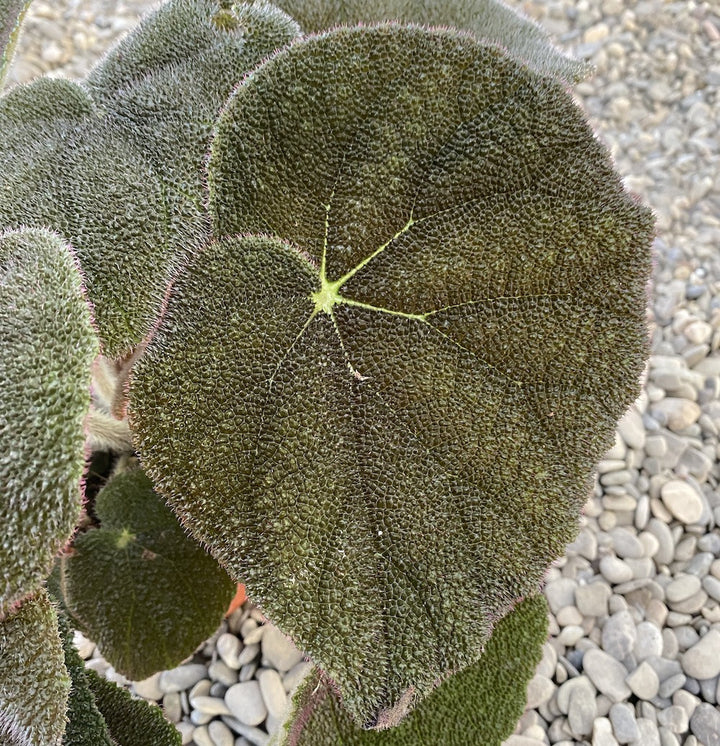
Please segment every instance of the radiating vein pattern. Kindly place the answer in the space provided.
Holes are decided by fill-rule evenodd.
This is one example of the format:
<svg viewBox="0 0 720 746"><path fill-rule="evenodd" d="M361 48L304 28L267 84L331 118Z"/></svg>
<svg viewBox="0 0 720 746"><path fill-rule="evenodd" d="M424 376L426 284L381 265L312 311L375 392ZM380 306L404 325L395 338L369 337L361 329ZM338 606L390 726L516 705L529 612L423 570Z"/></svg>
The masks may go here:
<svg viewBox="0 0 720 746"><path fill-rule="evenodd" d="M372 726L413 687L421 698L442 678L476 660L493 624L517 598L537 588L547 566L574 536L594 465L613 434L615 422L636 395L646 347L645 297L652 223L649 213L625 194L605 152L564 87L464 35L390 26L337 30L293 45L268 60L239 86L216 126L209 164L210 204L215 238L177 280L166 314L133 378L130 413L143 465L192 533L247 587L250 597L338 683L345 705L357 721Z"/></svg>

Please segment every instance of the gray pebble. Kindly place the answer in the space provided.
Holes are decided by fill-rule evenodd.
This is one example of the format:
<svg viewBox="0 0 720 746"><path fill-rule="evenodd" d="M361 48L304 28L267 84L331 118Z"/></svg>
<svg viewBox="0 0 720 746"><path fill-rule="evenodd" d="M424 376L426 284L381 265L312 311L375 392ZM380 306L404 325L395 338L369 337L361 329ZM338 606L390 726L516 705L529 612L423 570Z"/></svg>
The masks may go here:
<svg viewBox="0 0 720 746"><path fill-rule="evenodd" d="M588 735L592 732L594 720L596 716L596 711L595 694L593 689L588 683L588 686L577 687L571 692L570 697L568 715L568 724L573 735L577 737Z"/></svg>
<svg viewBox="0 0 720 746"><path fill-rule="evenodd" d="M216 649L223 662L230 668L235 670L239 669L242 664L238 661L243 645L239 638L233 634L229 633L220 634L220 636L216 642Z"/></svg>
<svg viewBox="0 0 720 746"><path fill-rule="evenodd" d="M213 742L209 734L206 725L201 725L203 726L196 727L193 734L193 740L197 746L214 746Z"/></svg>
<svg viewBox="0 0 720 746"><path fill-rule="evenodd" d="M663 698L668 699L686 683L686 676L681 673L670 676L662 681L661 681L658 692L659 696Z"/></svg>
<svg viewBox="0 0 720 746"><path fill-rule="evenodd" d="M687 731L689 723L687 712L680 706L674 705L658 712L658 724L664 726L674 733L681 734Z"/></svg>
<svg viewBox="0 0 720 746"><path fill-rule="evenodd" d="M278 672L272 669L264 669L258 672L257 677L259 683L262 696L269 714L277 718L281 718L284 714L287 703L287 697L282 680Z"/></svg>
<svg viewBox="0 0 720 746"><path fill-rule="evenodd" d="M651 656L660 656L662 653L663 643L661 630L654 623L647 621L643 621L638 624L636 630L636 642L634 648L634 653L637 660L641 661Z"/></svg>
<svg viewBox="0 0 720 746"><path fill-rule="evenodd" d="M248 644L243 647L240 653L237 657L238 668L242 669L246 665L254 661L254 660L258 655L260 648L259 644Z"/></svg>
<svg viewBox="0 0 720 746"><path fill-rule="evenodd" d="M268 746L270 738L267 732L254 726L249 726L234 718L226 716L222 716L221 720L234 732L245 738L249 742L255 746Z"/></svg>
<svg viewBox="0 0 720 746"><path fill-rule="evenodd" d="M192 706L201 712L215 716L216 715L232 715L224 700L217 697L207 696L196 696L191 699Z"/></svg>
<svg viewBox="0 0 720 746"><path fill-rule="evenodd" d="M630 696L631 692L625 681L628 672L622 664L603 651L592 649L586 652L583 659L583 667L584 671L598 690L609 697L614 702L619 702Z"/></svg>
<svg viewBox="0 0 720 746"><path fill-rule="evenodd" d="M650 700L657 696L659 689L659 678L657 672L644 660L630 675L626 677L626 682L633 694L639 698L645 700Z"/></svg>
<svg viewBox="0 0 720 746"><path fill-rule="evenodd" d="M652 517L648 523L648 531L654 535L658 541L659 545L658 549L654 556L654 559L657 565L668 565L672 562L674 557L675 543L669 528L664 522Z"/></svg>
<svg viewBox="0 0 720 746"><path fill-rule="evenodd" d="M610 587L604 582L598 580L587 585L578 585L575 591L575 601L576 607L583 616L594 617L600 617L608 615L608 601L612 594Z"/></svg>
<svg viewBox="0 0 720 746"><path fill-rule="evenodd" d="M635 534L624 528L618 527L610 531L614 549L617 555L623 559L638 559L644 556L644 547Z"/></svg>
<svg viewBox="0 0 720 746"><path fill-rule="evenodd" d="M248 681L231 686L225 696L225 702L234 717L244 724L251 726L258 726L267 717L267 709L262 696L258 681Z"/></svg>
<svg viewBox="0 0 720 746"><path fill-rule="evenodd" d="M693 524L700 520L703 513L704 505L701 497L695 489L687 482L676 479L671 479L662 486L660 493L663 503L675 518L685 524Z"/></svg>
<svg viewBox="0 0 720 746"><path fill-rule="evenodd" d="M147 700L159 701L163 695L163 691L159 684L160 677L161 673L159 672L154 674L145 680L133 683L132 688L135 694Z"/></svg>
<svg viewBox="0 0 720 746"><path fill-rule="evenodd" d="M313 667L311 662L307 661L301 661L283 675L283 686L286 692L289 693L296 688L299 683L307 676Z"/></svg>
<svg viewBox="0 0 720 746"><path fill-rule="evenodd" d="M615 737L619 743L626 744L638 739L640 735L633 708L628 703L617 703L612 705L609 712L609 716Z"/></svg>
<svg viewBox="0 0 720 746"><path fill-rule="evenodd" d="M683 654L681 661L682 667L687 675L700 680L712 678L720 674L720 632L716 629L710 629L697 643Z"/></svg>
<svg viewBox="0 0 720 746"><path fill-rule="evenodd" d="M159 688L165 693L178 692L189 689L202 679L206 677L207 673L207 668L201 664L187 664L180 667L162 672L158 681Z"/></svg>
<svg viewBox="0 0 720 746"><path fill-rule="evenodd" d="M672 605L690 598L701 589L701 581L696 575L680 574L667 585L666 589L666 598Z"/></svg>
<svg viewBox="0 0 720 746"><path fill-rule="evenodd" d="M561 577L548 583L545 587L543 592L550 608L550 609L556 615L560 609L574 605L576 582L571 579Z"/></svg>
<svg viewBox="0 0 720 746"><path fill-rule="evenodd" d="M606 555L600 560L599 567L601 573L608 582L615 584L627 582L633 578L632 569L622 560L612 555Z"/></svg>
<svg viewBox="0 0 720 746"><path fill-rule="evenodd" d="M708 594L712 598L717 601L720 601L720 580L713 576L709 575L702 579L702 587Z"/></svg>
<svg viewBox="0 0 720 746"><path fill-rule="evenodd" d="M181 706L179 693L175 692L171 692L164 695L162 699L162 706L165 717L171 722L176 723L180 721L183 715Z"/></svg>
<svg viewBox="0 0 720 746"><path fill-rule="evenodd" d="M238 681L238 672L228 666L221 660L216 660L208 665L208 674L213 681L217 681L229 687Z"/></svg>
<svg viewBox="0 0 720 746"><path fill-rule="evenodd" d="M644 449L646 434L641 415L634 406L627 410L625 414L619 422L617 428L618 431L627 446L633 449Z"/></svg>
<svg viewBox="0 0 720 746"><path fill-rule="evenodd" d="M592 742L593 746L619 746L617 741L612 732L612 725L609 719L605 717L600 717L595 720L593 730L593 737Z"/></svg>
<svg viewBox="0 0 720 746"><path fill-rule="evenodd" d="M214 746L234 746L234 737L232 732L226 724L219 720L214 720L207 725L208 732Z"/></svg>
<svg viewBox="0 0 720 746"><path fill-rule="evenodd" d="M303 654L295 647L294 643L274 626L268 624L263 635L261 643L263 659L267 661L271 666L280 672L284 672L289 670L295 665L302 660Z"/></svg>
<svg viewBox="0 0 720 746"><path fill-rule="evenodd" d="M637 637L637 633L633 618L629 611L624 610L616 613L609 617L602 628L602 648L609 654L618 660L622 660L633 650Z"/></svg>
<svg viewBox="0 0 720 746"><path fill-rule="evenodd" d="M696 708L690 720L690 728L692 732L704 746L720 746L720 710L707 703L701 703Z"/></svg>
<svg viewBox="0 0 720 746"><path fill-rule="evenodd" d="M530 681L527 688L527 695L526 708L535 709L550 700L556 688L552 681L544 676L536 674Z"/></svg>
<svg viewBox="0 0 720 746"><path fill-rule="evenodd" d="M660 738L657 726L653 721L646 718L637 718L637 724L639 731L639 737L637 743L638 746L661 746L660 742Z"/></svg>

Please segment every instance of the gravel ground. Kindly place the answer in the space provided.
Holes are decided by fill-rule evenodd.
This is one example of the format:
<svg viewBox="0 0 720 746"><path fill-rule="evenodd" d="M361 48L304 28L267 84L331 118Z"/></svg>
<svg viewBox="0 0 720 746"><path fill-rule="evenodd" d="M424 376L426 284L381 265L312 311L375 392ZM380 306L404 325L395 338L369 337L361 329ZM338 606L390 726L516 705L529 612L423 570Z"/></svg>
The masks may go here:
<svg viewBox="0 0 720 746"><path fill-rule="evenodd" d="M551 637L528 693L528 708L506 746L591 744L595 746L720 746L720 467L720 141L717 123L720 119L720 9L714 2L651 0L529 0L512 3L541 22L562 46L596 65L596 75L576 90L600 136L610 148L628 187L650 204L657 215L656 263L650 312L653 346L644 392L619 426L615 444L601 463L593 495L588 501L579 536L548 574L545 592L551 608ZM139 694L160 703L182 731L184 743L199 746L241 746L264 743L277 722L285 694L307 667L299 654L248 604L235 613L187 665L131 686ZM25 81L43 73L80 77L111 42L153 4L136 0L64 0L51 3L35 0L10 82ZM78 637L79 646L92 667L107 668L92 644Z"/></svg>

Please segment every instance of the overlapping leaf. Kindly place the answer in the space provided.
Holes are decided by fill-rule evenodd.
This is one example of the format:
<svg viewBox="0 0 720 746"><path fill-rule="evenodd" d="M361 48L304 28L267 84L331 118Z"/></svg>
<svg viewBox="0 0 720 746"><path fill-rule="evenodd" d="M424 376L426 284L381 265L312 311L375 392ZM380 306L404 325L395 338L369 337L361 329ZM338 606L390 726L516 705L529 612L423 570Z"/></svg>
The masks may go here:
<svg viewBox="0 0 720 746"><path fill-rule="evenodd" d="M637 394L646 348L644 312L652 223L650 213L625 194L606 153L563 85L462 34L392 26L342 29L295 44L262 65L238 88L219 121L208 166L216 241L204 250L176 283L165 317L131 381L131 420L144 466L185 524L248 589L248 595L337 682L350 715L365 726L394 720L409 696L424 697L439 679L474 662L494 623L515 600L537 589L546 567L574 535L594 464L608 445L617 419Z"/></svg>
<svg viewBox="0 0 720 746"><path fill-rule="evenodd" d="M217 629L236 588L223 569L194 541L186 535L173 514L156 494L144 473L137 470L115 476L98 495L94 509L102 528L87 531L75 540L72 554L61 559L61 589L69 611L88 636L97 642L107 660L121 673L136 680L143 679L156 671L176 666Z"/></svg>
<svg viewBox="0 0 720 746"><path fill-rule="evenodd" d="M31 0L0 0L0 86L2 86L12 59L23 19L30 4Z"/></svg>
<svg viewBox="0 0 720 746"><path fill-rule="evenodd" d="M204 199L204 177L203 168L213 124L232 89L246 73L276 49L288 43L300 33L297 24L281 11L265 3L250 4L236 3L225 9L215 0L171 0L147 17L133 32L119 43L88 77L89 90L127 137L146 152L159 172L177 190L188 195L201 207Z"/></svg>
<svg viewBox="0 0 720 746"><path fill-rule="evenodd" d="M287 722L272 742L276 746L325 746L329 744L342 744L346 746L435 746L440 743L444 746L499 746L511 733L525 706L527 684L540 660L542 646L547 638L547 606L543 597L539 595L522 602L498 623L479 660L443 683L396 728L380 732L366 732L355 724L344 709L330 682L320 672L314 671L295 693Z"/></svg>
<svg viewBox="0 0 720 746"><path fill-rule="evenodd" d="M70 680L65 666L56 613L45 591L40 589L35 595L24 599L0 621L0 742L5 746L60 746L65 726L65 712L70 686Z"/></svg>
<svg viewBox="0 0 720 746"><path fill-rule="evenodd" d="M67 245L59 237L43 230L28 230L0 233L0 493L0 619L18 601L38 588L51 569L54 555L70 538L80 514L81 501L80 484L84 461L84 420L90 404L90 368L97 351L97 340L91 324L89 307L82 293L80 275Z"/></svg>
<svg viewBox="0 0 720 746"><path fill-rule="evenodd" d="M343 24L372 23L395 20L405 23L416 23L434 27L448 26L468 31L482 41L498 44L516 58L541 73L554 75L569 81L577 82L587 77L591 69L589 64L570 58L553 45L548 34L535 23L498 0L359 0L279 0L275 3L297 20L305 31L316 32Z"/></svg>
<svg viewBox="0 0 720 746"><path fill-rule="evenodd" d="M129 144L115 124L94 114L92 101L80 86L66 81L41 79L27 86L18 86L0 100L0 126L3 132L0 153L5 167L0 174L0 226L15 227L26 225L51 227L70 241L77 253L105 353L112 356L128 351L144 337L156 317L168 281L189 247L205 233L204 219L196 204L167 188L139 149Z"/></svg>

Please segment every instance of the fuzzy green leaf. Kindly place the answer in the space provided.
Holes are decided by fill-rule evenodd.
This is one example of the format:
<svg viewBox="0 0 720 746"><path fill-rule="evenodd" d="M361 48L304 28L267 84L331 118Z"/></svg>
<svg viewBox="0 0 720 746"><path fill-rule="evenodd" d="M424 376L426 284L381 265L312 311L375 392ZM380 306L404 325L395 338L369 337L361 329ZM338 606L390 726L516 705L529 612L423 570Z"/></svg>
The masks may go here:
<svg viewBox="0 0 720 746"><path fill-rule="evenodd" d="M95 699L96 704L107 724L113 740L119 746L181 746L181 736L175 727L165 719L160 708L141 699L134 699L127 690L99 676L95 671L88 669L85 674Z"/></svg>
<svg viewBox="0 0 720 746"><path fill-rule="evenodd" d="M106 722L98 709L87 679L87 670L73 643L73 633L66 618L62 613L58 615L60 634L63 647L65 665L72 681L67 712L68 720L62 742L63 746L116 746L109 733Z"/></svg>
<svg viewBox="0 0 720 746"><path fill-rule="evenodd" d="M202 207L204 200L204 165L213 124L232 89L246 73L275 50L293 40L299 33L298 25L276 7L262 3L250 5L238 3L223 11L215 0L171 0L149 16L129 35L120 42L88 77L89 90L130 140L143 149L166 180Z"/></svg>
<svg viewBox="0 0 720 746"><path fill-rule="evenodd" d="M4 81L15 50L23 19L32 0L0 0L0 88Z"/></svg>
<svg viewBox="0 0 720 746"><path fill-rule="evenodd" d="M56 80L40 80L26 86L18 86L0 100L1 157L4 165L0 178L0 227L46 226L58 231L71 242L80 263L106 356L119 356L137 345L148 332L159 311L168 282L188 252L205 234L205 218L196 204L166 186L140 149L130 144L115 122L100 118L86 92L77 84Z"/></svg>
<svg viewBox="0 0 720 746"><path fill-rule="evenodd" d="M81 512L80 482L84 464L84 420L90 404L91 365L98 347L78 269L68 246L57 236L43 230L25 230L0 234L0 433L0 618L20 599L39 588L51 569L54 555L70 538Z"/></svg>
<svg viewBox="0 0 720 746"><path fill-rule="evenodd" d="M140 680L159 670L175 667L216 630L235 592L235 586L225 572L197 543L187 536L171 511L154 492L144 472L134 471L115 476L97 496L95 510L102 528L88 531L76 539L72 553L61 560L61 586L65 601L74 619L82 625L83 632L97 642L107 660L119 671L129 678Z"/></svg>
<svg viewBox="0 0 720 746"><path fill-rule="evenodd" d="M563 85L460 33L391 26L341 30L299 42L274 56L240 86L219 120L209 164L212 217L219 240L202 251L177 281L163 320L130 381L130 419L144 467L187 526L247 588L249 597L337 682L352 717L368 726L384 720L411 688L421 698L448 672L473 664L495 620L519 598L537 590L547 566L574 536L596 461L612 441L616 420L637 395L647 346L645 288L650 269L651 214L624 193L611 161Z"/></svg>
<svg viewBox="0 0 720 746"><path fill-rule="evenodd" d="M65 713L70 687L70 679L64 665L63 651L58 629L56 613L45 591L41 588L34 596L25 598L0 621L0 743L5 746L60 746L65 726Z"/></svg>
<svg viewBox="0 0 720 746"><path fill-rule="evenodd" d="M459 673L451 676L429 695L399 726L383 732L368 732L357 727L343 707L331 682L316 670L300 686L294 696L286 724L271 743L275 746L323 746L341 743L345 746L435 746L440 743L444 746L499 746L512 732L524 709L527 684L542 656L542 646L547 638L547 605L541 594L520 603L497 624L479 660Z"/></svg>
<svg viewBox="0 0 720 746"><path fill-rule="evenodd" d="M571 58L555 47L546 31L529 19L499 0L370 0L278 0L275 4L296 19L306 32L317 32L341 25L390 21L421 24L432 27L447 26L470 32L481 41L497 44L517 59L541 73L557 76L576 83L587 77L592 69L589 64Z"/></svg>

